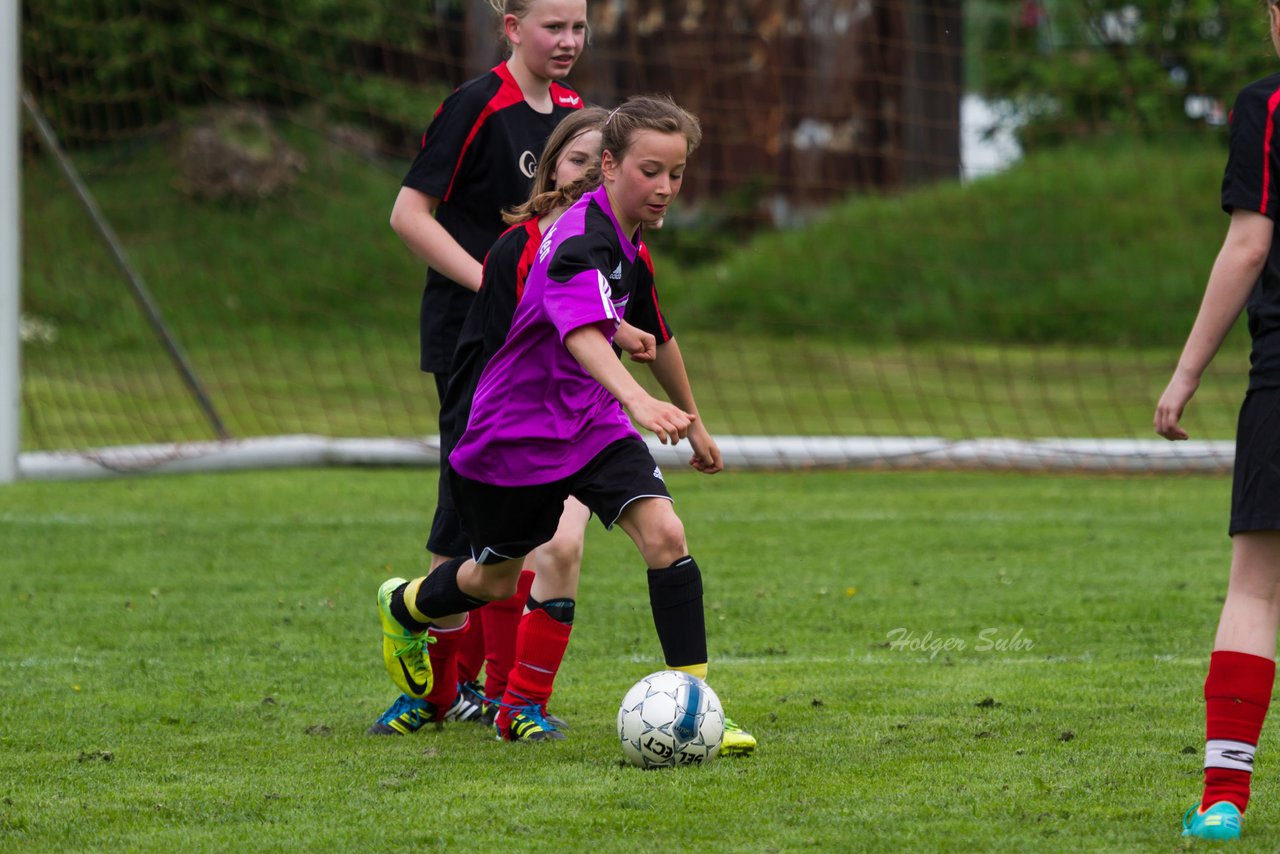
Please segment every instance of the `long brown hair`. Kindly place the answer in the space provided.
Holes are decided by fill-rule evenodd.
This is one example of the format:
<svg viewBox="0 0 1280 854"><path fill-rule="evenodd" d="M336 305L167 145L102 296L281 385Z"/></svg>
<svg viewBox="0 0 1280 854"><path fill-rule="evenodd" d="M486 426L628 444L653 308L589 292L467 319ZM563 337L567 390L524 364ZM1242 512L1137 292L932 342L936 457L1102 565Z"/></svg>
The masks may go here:
<svg viewBox="0 0 1280 854"><path fill-rule="evenodd" d="M544 216L552 210L572 204L585 192L599 185L600 179L598 162L593 164L582 177L567 185L556 187L553 176L556 164L574 139L586 132L600 129L609 113L601 107L585 107L572 113L560 122L547 140L539 163L530 197L523 203L504 212L503 217L508 224L514 224L531 218Z"/></svg>

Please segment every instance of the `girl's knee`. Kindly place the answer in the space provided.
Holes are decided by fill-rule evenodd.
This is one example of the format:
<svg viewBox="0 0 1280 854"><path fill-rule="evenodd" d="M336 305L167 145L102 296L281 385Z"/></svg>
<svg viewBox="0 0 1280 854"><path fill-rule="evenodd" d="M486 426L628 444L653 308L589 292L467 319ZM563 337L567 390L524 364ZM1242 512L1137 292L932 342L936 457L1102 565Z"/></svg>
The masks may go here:
<svg viewBox="0 0 1280 854"><path fill-rule="evenodd" d="M495 577L487 581L486 585L487 601L496 601L508 599L516 594L519 578L518 573L510 576Z"/></svg>
<svg viewBox="0 0 1280 854"><path fill-rule="evenodd" d="M548 570L552 572L561 573L576 571L581 564L583 557L583 542L581 537L568 535L557 534L553 539L540 547L537 562L538 571Z"/></svg>
<svg viewBox="0 0 1280 854"><path fill-rule="evenodd" d="M672 562L688 553L683 523L673 511L659 516L649 525L644 533L644 537L648 551L671 559L667 563Z"/></svg>
<svg viewBox="0 0 1280 854"><path fill-rule="evenodd" d="M486 566L476 566L475 589L472 595L485 601L496 601L510 598L516 594L522 565L520 561L508 561L501 564Z"/></svg>

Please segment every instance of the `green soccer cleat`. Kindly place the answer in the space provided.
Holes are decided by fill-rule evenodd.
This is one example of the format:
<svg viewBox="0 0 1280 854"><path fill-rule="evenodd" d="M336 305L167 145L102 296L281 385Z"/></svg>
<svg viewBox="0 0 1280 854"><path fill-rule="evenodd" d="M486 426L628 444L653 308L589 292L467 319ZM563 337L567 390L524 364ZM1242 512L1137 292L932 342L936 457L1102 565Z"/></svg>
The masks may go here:
<svg viewBox="0 0 1280 854"><path fill-rule="evenodd" d="M726 716L725 721L724 735L719 753L722 756L748 756L753 753L757 745L756 739L731 719Z"/></svg>
<svg viewBox="0 0 1280 854"><path fill-rule="evenodd" d="M377 599L383 635L383 653L385 667L392 680L401 691L411 697L421 698L431 691L432 673L429 660L425 653L424 645L435 641L425 632L413 633L400 624L392 614L390 607L391 598L395 590L407 582L402 578L390 578L379 587Z"/></svg>
<svg viewBox="0 0 1280 854"><path fill-rule="evenodd" d="M1183 836L1212 840L1234 840L1240 837L1242 826L1242 815L1237 807L1229 801L1220 801L1203 811L1199 811L1200 803L1187 810L1183 817Z"/></svg>
<svg viewBox="0 0 1280 854"><path fill-rule="evenodd" d="M545 717L539 707L532 705L511 710L508 731L504 734L499 724L497 737L500 740L533 742L565 739L566 735Z"/></svg>

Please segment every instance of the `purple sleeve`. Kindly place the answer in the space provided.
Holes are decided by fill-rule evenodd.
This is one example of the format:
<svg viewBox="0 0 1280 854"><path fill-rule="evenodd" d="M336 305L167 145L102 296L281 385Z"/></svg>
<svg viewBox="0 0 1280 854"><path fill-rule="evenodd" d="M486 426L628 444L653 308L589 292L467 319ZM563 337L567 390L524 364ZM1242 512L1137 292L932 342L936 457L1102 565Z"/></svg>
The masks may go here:
<svg viewBox="0 0 1280 854"><path fill-rule="evenodd" d="M547 280L544 295L544 306L548 317L556 329L562 342L569 333L583 326L596 325L610 342L620 322L610 298L609 282L599 270L592 268L582 271L563 282L552 279Z"/></svg>

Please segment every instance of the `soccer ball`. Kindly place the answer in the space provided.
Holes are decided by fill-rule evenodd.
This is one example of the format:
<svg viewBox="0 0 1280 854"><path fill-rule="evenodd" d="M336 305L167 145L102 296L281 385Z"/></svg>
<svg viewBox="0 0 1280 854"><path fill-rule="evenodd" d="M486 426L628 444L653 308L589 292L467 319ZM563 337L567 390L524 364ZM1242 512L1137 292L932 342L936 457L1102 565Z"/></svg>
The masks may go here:
<svg viewBox="0 0 1280 854"><path fill-rule="evenodd" d="M617 720L618 734L624 754L632 764L645 769L710 763L718 754L724 734L724 714L718 696L703 680L682 671L666 670L645 676L629 690L622 701Z"/></svg>

